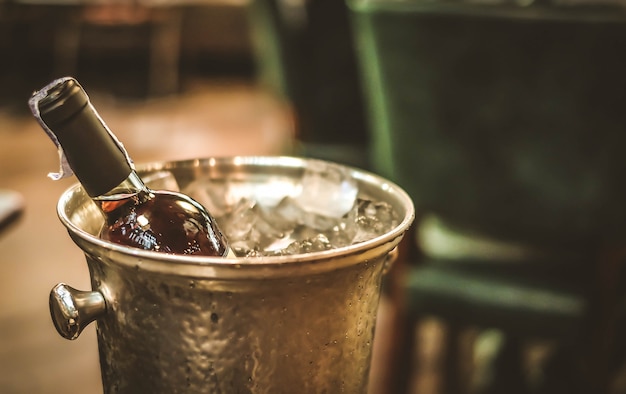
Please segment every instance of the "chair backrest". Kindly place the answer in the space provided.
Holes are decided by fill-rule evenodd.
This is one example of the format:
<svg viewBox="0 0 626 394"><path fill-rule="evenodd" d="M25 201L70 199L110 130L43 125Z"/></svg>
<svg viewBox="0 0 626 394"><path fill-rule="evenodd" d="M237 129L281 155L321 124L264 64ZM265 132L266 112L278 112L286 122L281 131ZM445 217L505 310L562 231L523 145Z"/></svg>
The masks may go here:
<svg viewBox="0 0 626 394"><path fill-rule="evenodd" d="M579 244L622 235L626 229L626 154L626 108L626 58L621 52L626 46L626 15L614 10L593 12L561 12L545 7L518 8L419 1L351 0L350 5L371 119L374 169L402 185L413 196L418 211L430 211L459 226L499 237L541 243Z"/></svg>
<svg viewBox="0 0 626 394"><path fill-rule="evenodd" d="M346 4L336 0L290 1L281 0L251 0L248 5L253 42L261 82L287 99L294 107L297 123L297 137L301 143L326 147L351 145L365 146L367 142L366 118L351 28ZM336 159L348 159L347 152L341 151Z"/></svg>

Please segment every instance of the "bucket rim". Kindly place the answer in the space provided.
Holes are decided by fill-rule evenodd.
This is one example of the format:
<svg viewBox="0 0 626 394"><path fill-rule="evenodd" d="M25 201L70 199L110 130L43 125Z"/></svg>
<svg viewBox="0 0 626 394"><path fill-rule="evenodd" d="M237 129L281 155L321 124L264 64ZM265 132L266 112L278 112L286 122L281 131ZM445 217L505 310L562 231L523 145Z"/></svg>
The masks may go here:
<svg viewBox="0 0 626 394"><path fill-rule="evenodd" d="M137 172L153 172L178 168L209 167L232 165L262 167L288 167L304 169L308 162L326 162L346 168L357 182L375 186L391 196L405 209L399 214L404 216L390 232L356 244L311 253L280 256L246 257L229 258L170 254L144 250L120 245L103 240L75 224L66 211L67 204L74 198L85 195L79 183L73 184L61 196L57 204L57 215L76 244L87 254L100 255L100 260L112 261L121 265L131 265L138 270L137 261L142 270L194 277L217 277L227 280L230 276L226 271L231 270L234 279L247 274L265 276L268 272L275 276L276 270L289 271L289 275L293 275L296 270L304 269L309 273L313 270L327 271L329 265L335 268L354 264L356 255L359 261L367 261L381 256L392 250L399 242L414 220L415 212L412 200L402 188L387 179L368 171L323 160L285 156L224 156L171 161L151 162L137 165Z"/></svg>

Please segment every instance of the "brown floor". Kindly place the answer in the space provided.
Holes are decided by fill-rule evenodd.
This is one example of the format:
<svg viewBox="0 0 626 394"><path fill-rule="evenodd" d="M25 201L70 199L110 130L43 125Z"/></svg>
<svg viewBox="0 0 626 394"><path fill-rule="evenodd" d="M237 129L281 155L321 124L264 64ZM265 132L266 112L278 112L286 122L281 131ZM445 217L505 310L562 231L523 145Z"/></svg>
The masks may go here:
<svg viewBox="0 0 626 394"><path fill-rule="evenodd" d="M10 189L18 192L24 197L26 209L20 220L0 235L0 393L9 394L33 393L54 394L101 393L94 324L89 326L76 341L63 340L56 332L49 317L47 298L50 290L59 281L80 289L89 289L88 271L81 252L72 242L56 216L55 205L62 191L76 180L70 179L54 182L47 178L46 174L57 169L58 161L54 147L31 117L0 106L0 189ZM271 96L244 82L204 81L189 84L180 97L143 101L118 101L99 92L91 92L92 100L108 123L124 143L137 163L211 156L252 155L271 155L291 153L292 125L287 107ZM375 357L371 390L384 393L377 385L376 375L380 366ZM433 383L427 379L420 383L420 393L428 393ZM387 335L383 319L377 335ZM384 302L380 313L384 317Z"/></svg>

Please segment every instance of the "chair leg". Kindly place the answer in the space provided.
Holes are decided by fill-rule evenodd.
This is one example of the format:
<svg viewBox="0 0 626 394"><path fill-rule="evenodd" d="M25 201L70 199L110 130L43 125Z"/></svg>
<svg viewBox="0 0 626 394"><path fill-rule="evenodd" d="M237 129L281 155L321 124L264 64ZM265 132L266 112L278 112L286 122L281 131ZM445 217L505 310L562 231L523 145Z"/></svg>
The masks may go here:
<svg viewBox="0 0 626 394"><path fill-rule="evenodd" d="M445 331L441 367L439 379L440 383L440 388L439 392L443 394L459 394L464 393L462 389L463 385L461 379L460 339L463 331L462 326L453 322L448 322Z"/></svg>
<svg viewBox="0 0 626 394"><path fill-rule="evenodd" d="M582 340L583 353L580 361L583 362L590 388L595 393L608 393L611 379L611 360L615 343L616 328L619 309L619 290L621 273L626 257L626 248L621 247L609 250L601 255L593 265L593 269L588 308Z"/></svg>
<svg viewBox="0 0 626 394"><path fill-rule="evenodd" d="M580 353L575 345L569 344L563 344L554 349L542 367L542 376L533 391L533 394L588 394L592 393L607 394L604 392L598 392L594 391L589 387L587 378L583 372L582 364L580 361Z"/></svg>
<svg viewBox="0 0 626 394"><path fill-rule="evenodd" d="M524 357L523 352L524 348L522 339L511 336L497 330L489 330L484 332L479 340L484 342L478 346L482 345L488 351L482 351L478 350L480 361L476 363L474 388L473 392L476 394L498 394L502 393L513 394L528 394L529 390L526 377L524 371Z"/></svg>

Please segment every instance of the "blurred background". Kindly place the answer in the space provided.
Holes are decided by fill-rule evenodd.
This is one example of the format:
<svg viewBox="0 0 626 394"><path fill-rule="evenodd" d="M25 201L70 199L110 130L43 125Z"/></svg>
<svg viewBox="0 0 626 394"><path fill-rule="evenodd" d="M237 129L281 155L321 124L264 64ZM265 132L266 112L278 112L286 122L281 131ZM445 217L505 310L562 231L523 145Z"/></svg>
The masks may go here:
<svg viewBox="0 0 626 394"><path fill-rule="evenodd" d="M401 184L416 202L417 218L400 251L400 258L385 281L371 373L370 393L521 394L626 393L623 266L625 246L624 173L626 70L626 12L621 1L547 1L295 0L144 0L140 1L0 0L0 221L0 393L101 393L95 329L91 324L76 342L59 338L50 321L47 302L49 290L60 281L80 289L89 288L88 266L57 218L55 208L59 196L74 180L50 181L45 175L59 166L55 149L31 117L26 104L31 92L58 77L70 75L80 80L104 119L124 143L134 160L140 163L214 156L288 154L326 159L370 170Z"/></svg>

